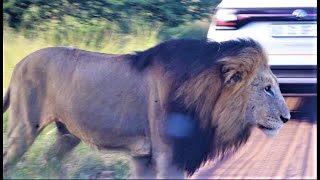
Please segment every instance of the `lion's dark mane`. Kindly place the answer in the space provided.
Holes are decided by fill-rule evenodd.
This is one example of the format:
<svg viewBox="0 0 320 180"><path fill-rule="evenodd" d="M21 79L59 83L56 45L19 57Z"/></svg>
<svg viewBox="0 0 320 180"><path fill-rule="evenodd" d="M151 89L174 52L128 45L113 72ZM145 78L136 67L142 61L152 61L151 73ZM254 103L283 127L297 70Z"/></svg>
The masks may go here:
<svg viewBox="0 0 320 180"><path fill-rule="evenodd" d="M220 70L216 62L225 57L236 57L243 48L252 48L261 50L261 46L256 42L251 39L240 39L222 42L210 42L207 40L181 39L167 41L145 51L139 52L133 55L130 59L131 66L139 71L143 71L157 63L163 67L165 71L172 75L174 79L172 87L172 91L169 97L168 111L174 113L180 113L191 117L194 122L195 126L191 134L188 138L172 138L174 150L174 155L173 162L179 167L185 170L190 177L200 166L208 160L218 157L222 157L226 153L237 149L246 142L250 134L250 129L249 125L238 135L237 139L227 142L221 143L216 137L216 128L210 124L212 116L209 112L201 116L197 108L202 105L196 104L194 106L186 105L181 97L176 98L176 91L183 83L207 70L211 68L216 68ZM207 122L206 129L201 128L199 122ZM204 93L202 99L210 98ZM212 108L214 107L215 101L212 99Z"/></svg>
<svg viewBox="0 0 320 180"><path fill-rule="evenodd" d="M169 40L161 43L151 48L141 52L137 52L129 58L131 63L133 67L141 71L142 71L156 62L164 66L166 70L176 75L180 78L186 79L185 78L198 73L213 66L217 60L229 56L237 56L242 49L250 47L261 49L261 46L255 41L249 38L247 39L239 39L221 42L209 41L206 39L199 40L197 39L185 39Z"/></svg>

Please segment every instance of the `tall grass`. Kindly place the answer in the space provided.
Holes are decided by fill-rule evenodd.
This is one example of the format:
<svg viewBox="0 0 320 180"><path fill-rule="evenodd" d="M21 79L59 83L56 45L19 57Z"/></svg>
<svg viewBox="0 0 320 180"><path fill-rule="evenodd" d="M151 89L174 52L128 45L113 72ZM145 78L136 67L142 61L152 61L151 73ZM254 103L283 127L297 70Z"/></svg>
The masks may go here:
<svg viewBox="0 0 320 180"><path fill-rule="evenodd" d="M147 26L134 26L136 30L129 34L121 34L105 24L104 28L92 29L82 32L80 27L73 27L73 29L66 29L55 27L59 29L54 30L53 28L35 35L25 37L28 32L24 31L17 32L7 27L4 27L3 49L3 89L4 93L8 87L11 75L16 64L27 55L39 49L51 46L71 46L88 50L107 53L129 53L146 49L158 43L158 35L159 29L156 27L151 28ZM48 151L49 147L54 143L56 130L54 125L50 125L43 130L31 147L27 152L13 168L2 176L6 179L24 179L41 178L45 179L52 178L75 178L79 179L89 178L102 171L113 171L112 178L126 178L129 174L128 157L122 153L104 154L91 149L84 144L81 144L75 148L71 155L61 162L55 162L48 164L45 160L44 154ZM3 131L4 135L3 142L4 148L6 145L6 127L8 116L6 112L3 116Z"/></svg>

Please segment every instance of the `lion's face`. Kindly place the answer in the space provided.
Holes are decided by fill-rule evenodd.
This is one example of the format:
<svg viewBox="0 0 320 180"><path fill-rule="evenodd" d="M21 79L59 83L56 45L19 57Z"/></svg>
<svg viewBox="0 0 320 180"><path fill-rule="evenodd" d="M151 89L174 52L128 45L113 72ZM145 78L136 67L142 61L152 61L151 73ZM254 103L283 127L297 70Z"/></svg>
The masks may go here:
<svg viewBox="0 0 320 180"><path fill-rule="evenodd" d="M247 110L249 117L250 121L254 123L259 128L268 136L274 136L282 125L290 119L290 112L280 91L279 85L277 81L276 76L272 73L270 69L266 68L267 69L260 69L257 75L253 81L250 86L251 90L248 103Z"/></svg>

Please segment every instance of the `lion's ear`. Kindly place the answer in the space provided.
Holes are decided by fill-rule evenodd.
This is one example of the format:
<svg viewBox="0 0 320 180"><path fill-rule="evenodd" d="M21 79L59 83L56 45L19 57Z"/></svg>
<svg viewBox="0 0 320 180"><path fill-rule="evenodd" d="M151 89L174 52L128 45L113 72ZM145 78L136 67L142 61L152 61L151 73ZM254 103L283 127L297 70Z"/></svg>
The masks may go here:
<svg viewBox="0 0 320 180"><path fill-rule="evenodd" d="M217 61L220 65L220 72L222 76L224 84L235 84L241 82L245 82L243 81L249 82L254 78L258 70L258 68L263 67L268 67L268 64L267 59L264 53L260 50L258 50L254 48L245 48L240 51L238 55L225 57Z"/></svg>
<svg viewBox="0 0 320 180"><path fill-rule="evenodd" d="M221 66L220 67L220 71L223 81L224 84L235 84L243 81L248 80L252 77L253 77L257 69L258 65L258 63L255 64L255 61L251 58L242 58L240 57L236 58L232 57L229 57L219 60Z"/></svg>
<svg viewBox="0 0 320 180"><path fill-rule="evenodd" d="M238 68L235 69L231 67L228 67L228 65L223 65L221 68L221 72L223 79L224 84L231 84L236 83L242 80L243 79L242 74L242 72L238 70Z"/></svg>

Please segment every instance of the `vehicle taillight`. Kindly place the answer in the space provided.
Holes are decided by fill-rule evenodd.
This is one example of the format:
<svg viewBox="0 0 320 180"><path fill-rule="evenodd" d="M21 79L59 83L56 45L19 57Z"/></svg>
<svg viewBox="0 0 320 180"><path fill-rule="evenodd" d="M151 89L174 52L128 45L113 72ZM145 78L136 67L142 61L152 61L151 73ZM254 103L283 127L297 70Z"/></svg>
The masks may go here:
<svg viewBox="0 0 320 180"><path fill-rule="evenodd" d="M218 30L220 29L224 29L224 30L228 29L233 30L233 29L237 29L237 20L238 20L236 12L237 12L236 10L232 9L219 9L215 14L214 18L215 18L216 29Z"/></svg>

